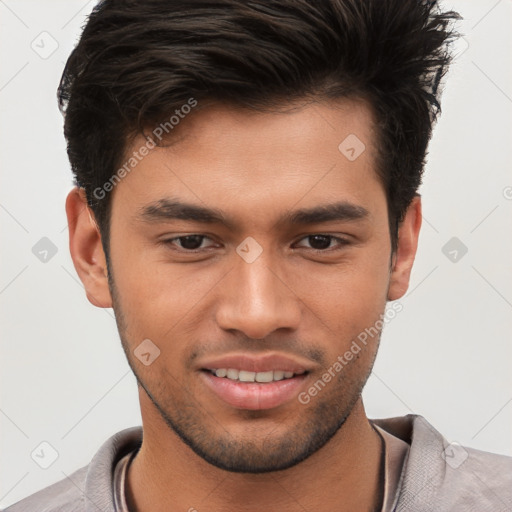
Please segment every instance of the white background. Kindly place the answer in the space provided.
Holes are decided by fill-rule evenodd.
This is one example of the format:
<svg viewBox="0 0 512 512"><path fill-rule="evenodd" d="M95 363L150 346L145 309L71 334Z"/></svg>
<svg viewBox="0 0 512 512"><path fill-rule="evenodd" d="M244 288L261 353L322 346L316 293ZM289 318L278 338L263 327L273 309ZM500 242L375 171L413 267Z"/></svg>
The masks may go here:
<svg viewBox="0 0 512 512"><path fill-rule="evenodd" d="M0 386L0 507L4 507L86 465L104 440L119 430L140 423L136 383L120 346L112 311L96 309L88 303L69 256L64 201L72 183L62 130L62 119L56 105L56 89L65 62L95 2L73 1L0 0L0 42L1 176L0 199L1 251L0 278L1 361ZM365 401L370 418L416 413L424 416L451 441L486 450L512 455L512 392L510 366L512 358L512 239L512 63L512 0L457 0L443 4L460 12L466 19L459 25L468 45L449 72L442 103L443 113L434 131L422 190L425 219L410 291L402 301L404 309L386 328L376 366L365 391ZM47 469L42 469L31 459L31 452L45 440L58 451L58 459ZM32 248L42 237L49 237L59 252L43 264L32 252ZM469 251L454 263L441 250L452 237L457 237ZM57 51L43 59L35 50L48 52L58 43Z"/></svg>

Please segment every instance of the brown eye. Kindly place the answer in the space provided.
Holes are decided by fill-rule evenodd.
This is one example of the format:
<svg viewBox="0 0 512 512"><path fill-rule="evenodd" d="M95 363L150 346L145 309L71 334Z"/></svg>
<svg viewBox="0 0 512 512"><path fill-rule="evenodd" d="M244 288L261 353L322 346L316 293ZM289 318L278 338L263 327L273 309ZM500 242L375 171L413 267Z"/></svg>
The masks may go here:
<svg viewBox="0 0 512 512"><path fill-rule="evenodd" d="M332 237L327 235L309 235L308 238L309 243L313 249L321 250L329 248L330 245L332 240Z"/></svg>
<svg viewBox="0 0 512 512"><path fill-rule="evenodd" d="M180 244L183 249L194 250L200 248L205 237L201 235L188 235L190 236L181 237L176 240L180 240Z"/></svg>
<svg viewBox="0 0 512 512"><path fill-rule="evenodd" d="M204 243L206 241L210 239L207 236L198 234L193 234L177 237L163 241L164 244L176 247L180 250L187 251L195 251L201 249L205 249L211 246Z"/></svg>
<svg viewBox="0 0 512 512"><path fill-rule="evenodd" d="M345 239L331 235L323 234L313 234L305 237L299 241L298 246L308 248L314 251L321 251L326 252L329 250L334 250L339 249L349 244L349 242Z"/></svg>

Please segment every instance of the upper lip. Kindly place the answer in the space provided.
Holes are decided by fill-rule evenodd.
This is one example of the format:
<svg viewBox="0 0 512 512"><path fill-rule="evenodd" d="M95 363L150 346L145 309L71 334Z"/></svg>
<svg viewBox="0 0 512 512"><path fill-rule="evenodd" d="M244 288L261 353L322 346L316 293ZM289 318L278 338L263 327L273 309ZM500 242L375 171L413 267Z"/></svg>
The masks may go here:
<svg viewBox="0 0 512 512"><path fill-rule="evenodd" d="M229 368L253 372L284 371L296 373L301 373L310 371L311 364L298 358L275 353L258 355L250 354L239 354L231 354L205 360L201 362L200 369L205 370L213 370L222 368L229 369Z"/></svg>

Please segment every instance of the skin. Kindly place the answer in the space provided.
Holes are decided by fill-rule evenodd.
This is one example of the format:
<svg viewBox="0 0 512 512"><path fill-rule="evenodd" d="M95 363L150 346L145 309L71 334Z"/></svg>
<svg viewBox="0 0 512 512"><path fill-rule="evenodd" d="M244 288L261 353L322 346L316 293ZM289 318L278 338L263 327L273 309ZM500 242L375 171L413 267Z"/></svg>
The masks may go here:
<svg viewBox="0 0 512 512"><path fill-rule="evenodd" d="M127 473L127 498L130 509L137 512L178 510L217 511L305 510L326 511L373 510L379 507L380 440L368 421L360 395L373 366L379 339L373 338L307 405L294 399L269 410L245 410L228 405L205 387L199 366L203 358L233 353L284 354L306 361L310 370L300 390L305 392L349 347L358 334L378 321L388 301L400 298L407 290L421 223L420 197L414 198L400 226L398 248L392 255L385 190L375 172L374 125L370 109L360 100L295 104L293 110L277 113L248 112L217 104L198 109L181 122L170 145L153 149L115 188L112 194L110 257L110 284L99 231L79 189L72 190L67 199L71 255L90 302L99 307L114 307L123 346L138 383L144 434L143 444ZM219 210L230 221L229 225L170 219L149 220L140 216L144 208L162 199L172 198ZM367 210L365 218L294 225L276 222L284 213L344 201ZM350 134L356 134L367 148L355 161L349 161L337 147ZM132 352L148 337L160 350L160 356L147 367ZM254 262L246 263L235 250L250 235L264 250ZM194 234L206 235L197 253L187 254L176 238ZM327 250L308 237L319 233L348 241L342 245L327 237ZM126 155L143 146L145 139L137 138Z"/></svg>

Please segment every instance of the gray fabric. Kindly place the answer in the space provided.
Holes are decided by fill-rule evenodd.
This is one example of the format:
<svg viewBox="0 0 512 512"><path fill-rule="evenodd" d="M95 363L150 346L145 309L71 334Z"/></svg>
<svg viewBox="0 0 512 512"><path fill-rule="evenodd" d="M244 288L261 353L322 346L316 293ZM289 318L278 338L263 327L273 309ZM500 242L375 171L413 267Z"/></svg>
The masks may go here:
<svg viewBox="0 0 512 512"><path fill-rule="evenodd" d="M140 446L142 438L142 427L132 427L115 434L104 443L95 455L89 465L77 470L64 479L34 494L7 508L4 512L115 512L112 492L113 474L116 463L126 454Z"/></svg>
<svg viewBox="0 0 512 512"><path fill-rule="evenodd" d="M405 470L405 461L408 455L410 449L409 444L403 441L375 424L374 427L381 436L385 444L385 460L384 493L383 497L382 512L395 512Z"/></svg>
<svg viewBox="0 0 512 512"><path fill-rule="evenodd" d="M406 465L404 478L395 512L512 512L512 457L492 454L469 448L455 450L457 456L453 457L454 450L444 438L421 416L409 415L405 417L373 420L377 425L411 445ZM142 440L142 427L132 427L116 434L104 443L89 465L76 471L63 480L54 484L7 508L4 512L115 512L113 498L113 473L115 465L123 456L139 447ZM456 468L452 467L458 464L467 454L467 458ZM448 454L446 460L442 457L444 452Z"/></svg>
<svg viewBox="0 0 512 512"><path fill-rule="evenodd" d="M450 443L421 416L409 415L403 418L395 418L373 421L381 427L407 442L412 438L412 442L405 470L404 478L397 505L396 512L442 512L446 511L477 512L512 512L512 457L493 454L470 448L459 448L459 461L453 461L449 457L443 458L443 453L454 455ZM412 421L412 431L407 432L405 420ZM468 456L458 467L453 467L463 459L460 455Z"/></svg>

